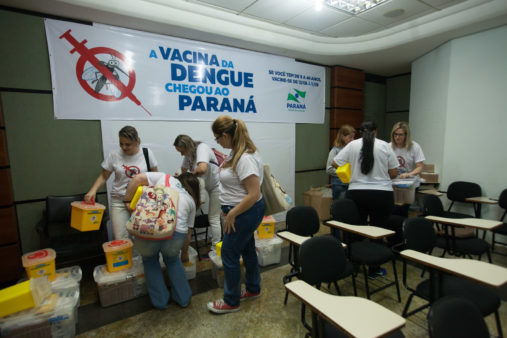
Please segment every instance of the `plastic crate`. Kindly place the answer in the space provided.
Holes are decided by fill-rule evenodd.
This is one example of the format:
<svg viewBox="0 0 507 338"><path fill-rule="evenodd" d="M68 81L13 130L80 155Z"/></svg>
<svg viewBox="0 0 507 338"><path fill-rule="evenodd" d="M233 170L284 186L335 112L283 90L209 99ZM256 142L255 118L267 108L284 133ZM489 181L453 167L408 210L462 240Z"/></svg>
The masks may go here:
<svg viewBox="0 0 507 338"><path fill-rule="evenodd" d="M259 239L255 241L256 250L258 258L258 264L261 266L265 266L280 263L281 259L281 249L283 241L279 238L275 236L274 238L270 239Z"/></svg>

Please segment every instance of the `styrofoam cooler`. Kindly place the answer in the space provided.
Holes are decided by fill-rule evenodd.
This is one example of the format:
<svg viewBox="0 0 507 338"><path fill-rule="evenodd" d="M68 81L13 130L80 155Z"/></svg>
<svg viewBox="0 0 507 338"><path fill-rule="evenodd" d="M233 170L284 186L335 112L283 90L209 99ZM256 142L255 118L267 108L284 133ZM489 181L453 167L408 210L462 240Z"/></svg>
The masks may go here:
<svg viewBox="0 0 507 338"><path fill-rule="evenodd" d="M187 280L194 279L196 276L196 264L197 252L193 247L189 246L188 251L189 261L184 263L183 264L185 275Z"/></svg>
<svg viewBox="0 0 507 338"><path fill-rule="evenodd" d="M265 266L280 263L281 259L281 249L283 241L276 236L274 238L268 239L256 239L255 242L256 250L258 258L258 264L261 266Z"/></svg>
<svg viewBox="0 0 507 338"><path fill-rule="evenodd" d="M105 307L123 302L147 294L144 272L144 269L141 256L137 256L132 259L132 268L122 270L115 272L108 272L106 265L102 265L96 266L93 273L94 279L97 284L101 306Z"/></svg>

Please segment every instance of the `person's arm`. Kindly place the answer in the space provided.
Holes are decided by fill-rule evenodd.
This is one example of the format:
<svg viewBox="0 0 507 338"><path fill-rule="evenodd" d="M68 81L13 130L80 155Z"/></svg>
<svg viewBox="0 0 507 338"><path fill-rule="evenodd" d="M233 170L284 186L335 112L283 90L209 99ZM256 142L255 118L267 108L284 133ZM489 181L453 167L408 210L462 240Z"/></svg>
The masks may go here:
<svg viewBox="0 0 507 338"><path fill-rule="evenodd" d="M188 248L191 240L192 228L189 227L187 233L187 237L185 242L181 250L181 261L184 263L189 261Z"/></svg>
<svg viewBox="0 0 507 338"><path fill-rule="evenodd" d="M401 173L400 178L406 178L408 177L417 175L421 173L422 172L424 163L422 162L418 162L417 164L416 162L416 167L411 172L402 174Z"/></svg>
<svg viewBox="0 0 507 338"><path fill-rule="evenodd" d="M158 166L156 166L150 169L152 170L150 171L154 172L158 172Z"/></svg>
<svg viewBox="0 0 507 338"><path fill-rule="evenodd" d="M101 173L100 173L92 186L89 191L85 194L84 199L86 202L90 203L92 199L96 201L96 195L97 191L109 178L112 173L112 172L105 169L102 169Z"/></svg>
<svg viewBox="0 0 507 338"><path fill-rule="evenodd" d="M224 233L230 234L231 229L235 232L234 222L236 217L249 209L255 204L261 195L260 188L260 180L258 176L252 174L246 178L242 181L247 191L247 195L243 198L239 204L229 211L225 218Z"/></svg>
<svg viewBox="0 0 507 338"><path fill-rule="evenodd" d="M123 201L127 210L131 211L130 207L130 203L136 191L138 186L143 185L149 185L148 179L146 173L141 173L132 178L132 179L127 186L125 195L124 196Z"/></svg>
<svg viewBox="0 0 507 338"><path fill-rule="evenodd" d="M206 172L208 168L208 163L206 162L199 162L194 171L193 170L193 174L197 176L201 176L206 173Z"/></svg>
<svg viewBox="0 0 507 338"><path fill-rule="evenodd" d="M396 168L392 168L394 169L388 169L388 173L391 179L392 179L396 178L398 174L398 169Z"/></svg>

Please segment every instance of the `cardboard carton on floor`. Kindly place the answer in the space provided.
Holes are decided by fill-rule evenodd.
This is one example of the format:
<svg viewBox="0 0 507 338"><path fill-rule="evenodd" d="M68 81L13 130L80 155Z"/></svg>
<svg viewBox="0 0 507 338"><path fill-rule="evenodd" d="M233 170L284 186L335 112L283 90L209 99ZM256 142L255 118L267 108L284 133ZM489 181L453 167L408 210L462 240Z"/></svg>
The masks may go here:
<svg viewBox="0 0 507 338"><path fill-rule="evenodd" d="M325 186L316 188L311 187L308 191L305 192L303 197L304 205L311 206L316 210L318 214L321 221L330 218L330 207L332 200L332 192L330 187Z"/></svg>

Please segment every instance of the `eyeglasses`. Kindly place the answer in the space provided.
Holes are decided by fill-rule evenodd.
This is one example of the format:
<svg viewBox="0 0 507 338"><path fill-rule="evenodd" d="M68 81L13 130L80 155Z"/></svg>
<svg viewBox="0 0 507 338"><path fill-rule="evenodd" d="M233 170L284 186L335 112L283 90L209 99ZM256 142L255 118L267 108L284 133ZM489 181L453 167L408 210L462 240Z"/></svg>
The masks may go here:
<svg viewBox="0 0 507 338"><path fill-rule="evenodd" d="M220 135L216 137L215 140L218 144L218 140L224 135Z"/></svg>
<svg viewBox="0 0 507 338"><path fill-rule="evenodd" d="M395 137L400 136L398 137L404 136L407 134L405 133L395 133L393 134Z"/></svg>

